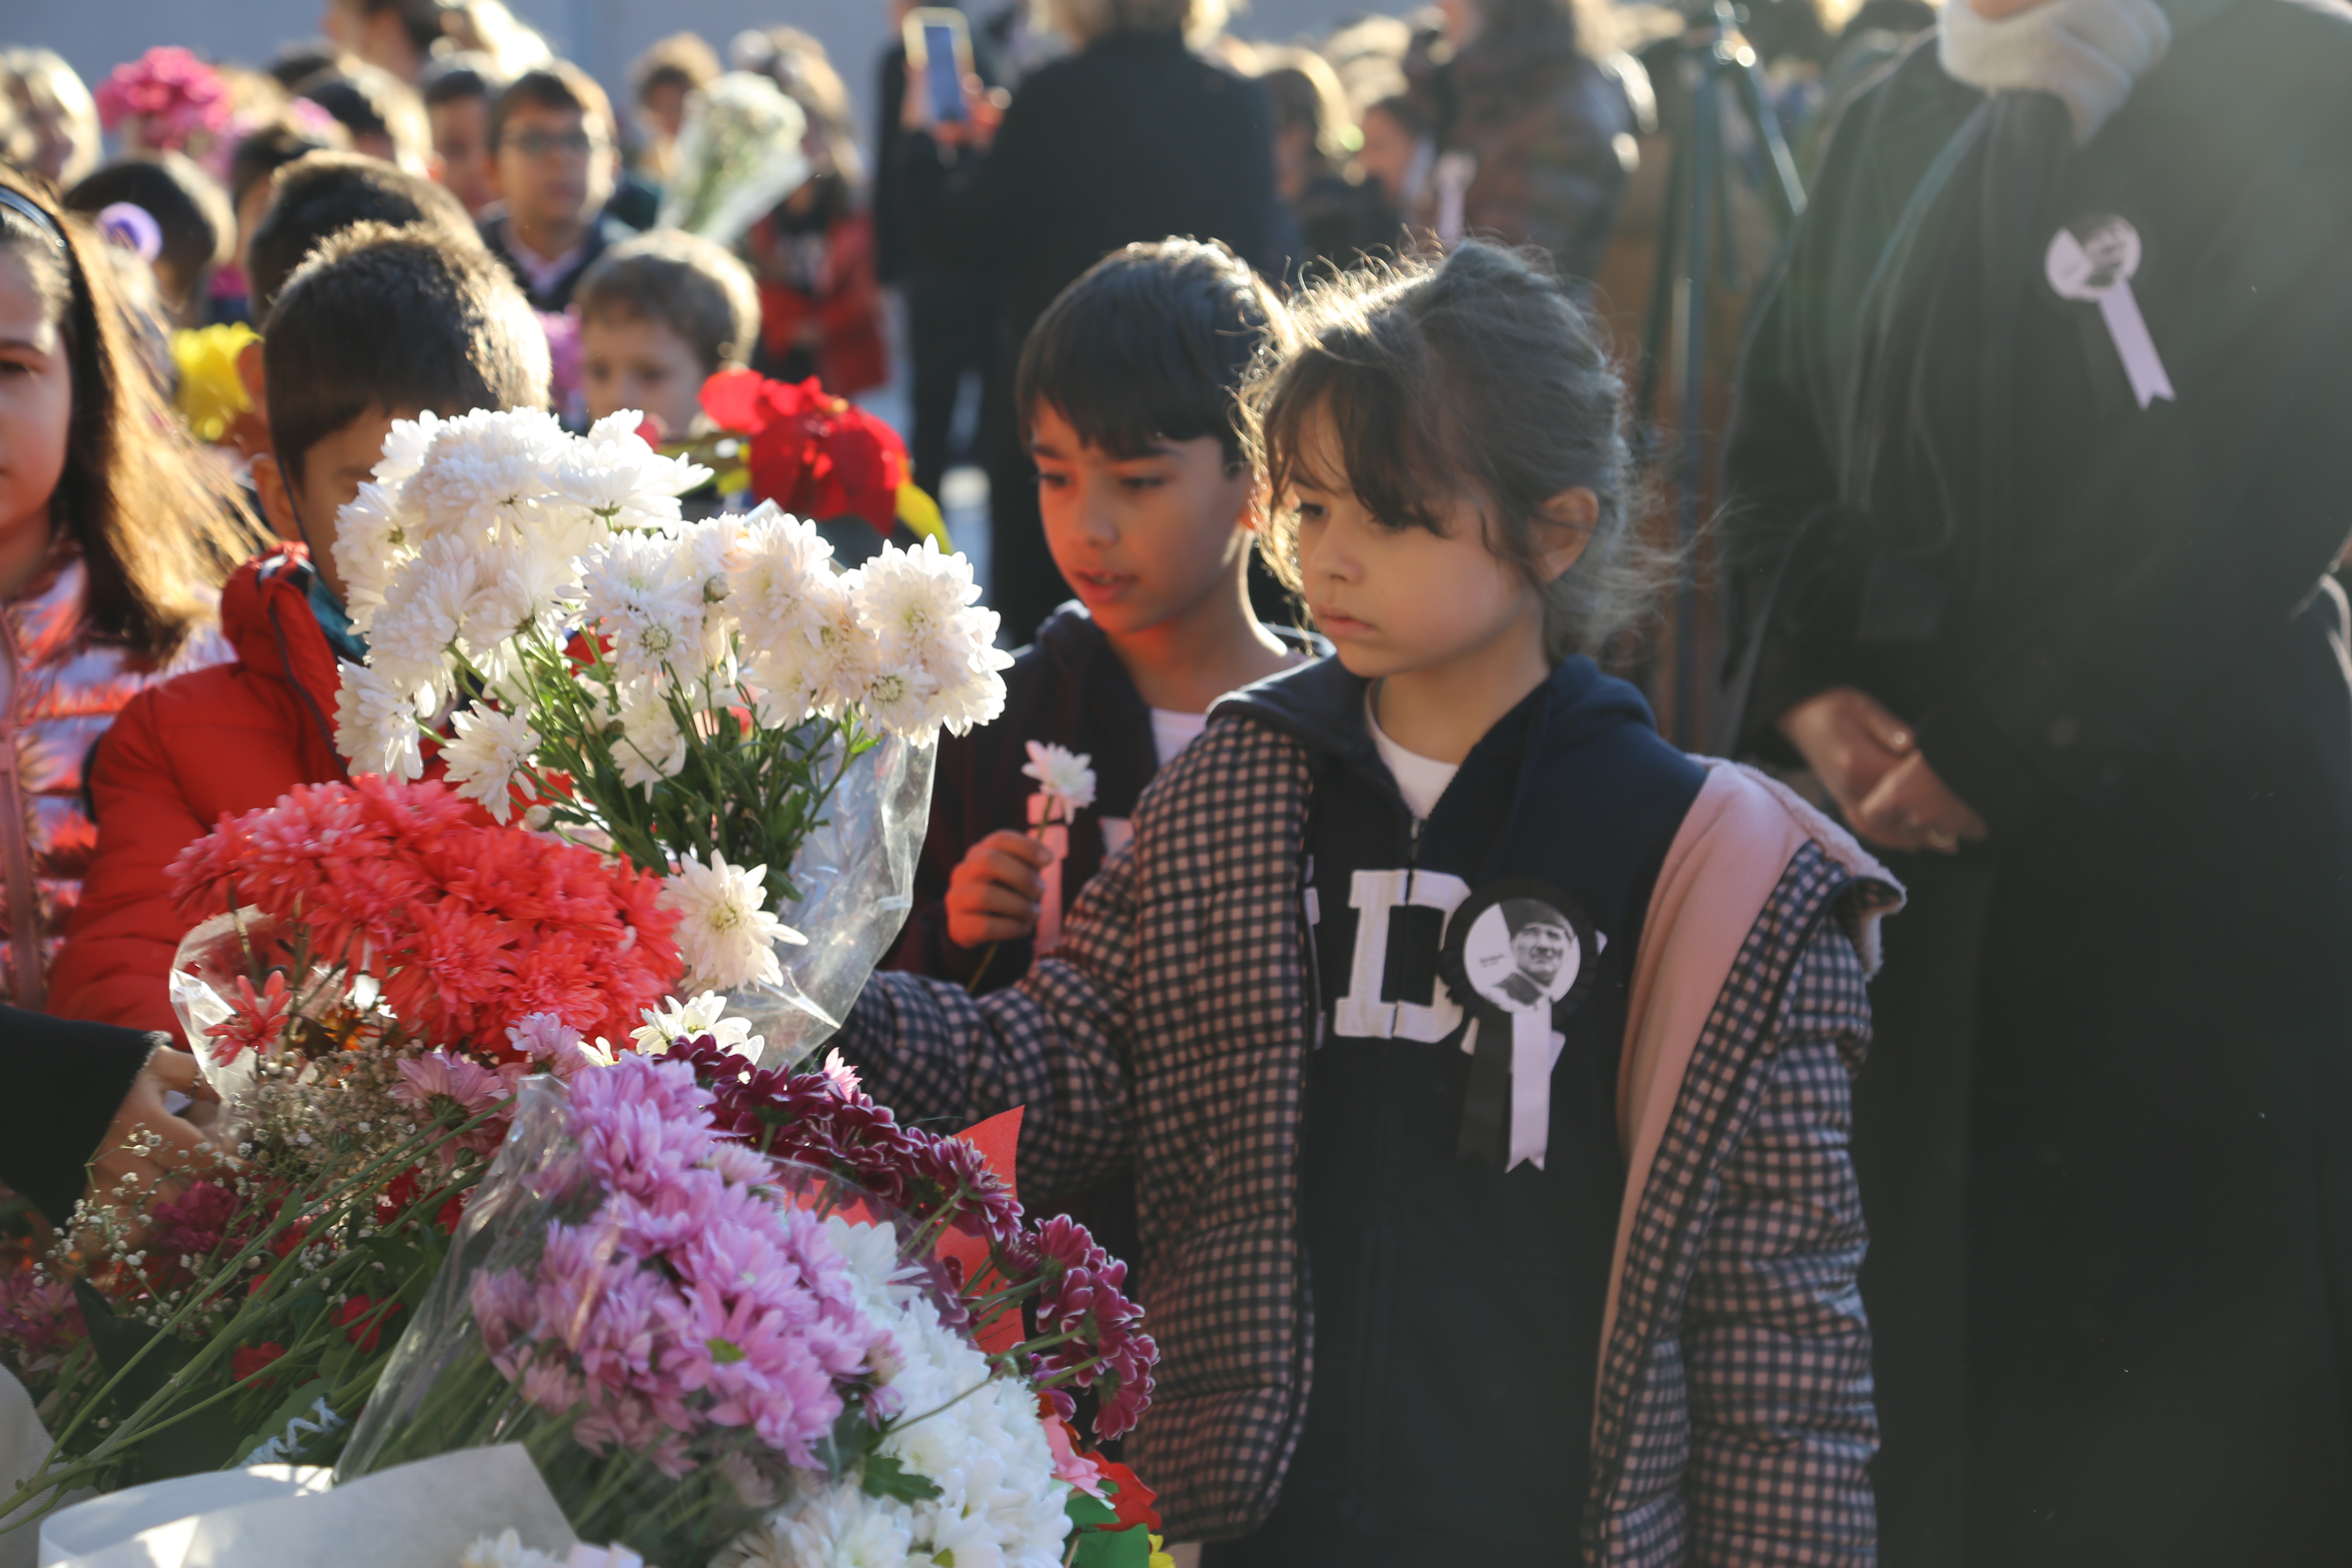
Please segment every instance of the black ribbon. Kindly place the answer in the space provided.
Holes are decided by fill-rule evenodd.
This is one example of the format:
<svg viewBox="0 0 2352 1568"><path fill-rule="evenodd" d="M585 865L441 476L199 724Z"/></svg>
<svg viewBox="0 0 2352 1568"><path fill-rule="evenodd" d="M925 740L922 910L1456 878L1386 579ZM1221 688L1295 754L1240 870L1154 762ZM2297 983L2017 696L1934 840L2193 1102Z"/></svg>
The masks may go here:
<svg viewBox="0 0 2352 1568"><path fill-rule="evenodd" d="M1501 1170L1506 1152L1510 1102L1513 1035L1510 1015L1482 998L1475 998L1476 1037L1464 1106L1457 1157L1475 1159Z"/></svg>

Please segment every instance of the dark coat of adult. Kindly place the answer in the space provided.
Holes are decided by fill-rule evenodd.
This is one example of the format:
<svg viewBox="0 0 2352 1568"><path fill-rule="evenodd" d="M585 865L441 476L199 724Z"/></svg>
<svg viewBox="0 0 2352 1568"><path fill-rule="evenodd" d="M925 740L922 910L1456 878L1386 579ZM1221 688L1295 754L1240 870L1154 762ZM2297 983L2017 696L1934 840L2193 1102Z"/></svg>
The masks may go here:
<svg viewBox="0 0 2352 1568"><path fill-rule="evenodd" d="M26 1195L54 1226L64 1226L87 1185L88 1170L117 1112L154 1049L168 1043L163 1037L100 1024L51 1017L0 1005L0 1074L9 1088L0 1098L0 1183Z"/></svg>
<svg viewBox="0 0 2352 1568"><path fill-rule="evenodd" d="M1485 33L1439 64L1433 36L1420 41L1407 65L1412 89L1436 128L1437 153L1466 154L1473 165L1463 198L1463 231L1545 249L1563 278L1590 279L1599 270L1632 173L1625 157L1651 100L1648 78L1630 57L1594 58L1580 48L1572 20L1563 10L1509 31ZM1437 181L1428 182L1422 209L1407 216L1418 228L1436 226Z"/></svg>
<svg viewBox="0 0 2352 1568"><path fill-rule="evenodd" d="M946 154L928 134L908 135L898 146L900 213L915 254L1002 277L999 400L986 420L993 528L991 601L1013 637L1024 641L1069 594L1045 548L1024 436L1009 405L1013 367L1026 332L1056 295L1103 256L1123 246L1178 237L1220 240L1269 277L1279 276L1270 110L1258 86L1188 49L1180 33L1113 33L1026 76L984 156Z"/></svg>
<svg viewBox="0 0 2352 1568"><path fill-rule="evenodd" d="M1930 41L1852 104L1832 139L1807 214L1755 325L1726 463L1733 503L1725 532L1744 743L1772 752L1778 716L1824 689L1858 686L1906 720L1934 772L1990 824L1990 839L1963 857L1983 912L1937 916L1929 887L1906 919L1963 958L1931 1007L1916 992L1940 958L1895 930L1879 987L1879 1073L1925 1071L1902 1018L1973 1017L1945 1047L1968 1053L1965 1134L1924 1096L1903 1124L1873 1126L1869 1079L1858 1093L1857 1144L1965 1146L1967 1560L2010 1568L2091 1563L2321 1564L2352 1561L2352 720L2343 598L2325 578L2352 527L2352 10L2336 0L2245 0L2200 26L2176 15L2170 52L2084 147L2053 97L1981 94L1948 78ZM2098 307L2060 297L2044 275L2055 231L2114 215L2134 226L2144 253L2130 287L2176 394L2142 408ZM1884 1349L1922 1303L1864 1275ZM1882 1362L1887 1461L1922 1437ZM1876 1188L1862 1158L1874 1236L1906 1242L1886 1222L1902 1184Z"/></svg>

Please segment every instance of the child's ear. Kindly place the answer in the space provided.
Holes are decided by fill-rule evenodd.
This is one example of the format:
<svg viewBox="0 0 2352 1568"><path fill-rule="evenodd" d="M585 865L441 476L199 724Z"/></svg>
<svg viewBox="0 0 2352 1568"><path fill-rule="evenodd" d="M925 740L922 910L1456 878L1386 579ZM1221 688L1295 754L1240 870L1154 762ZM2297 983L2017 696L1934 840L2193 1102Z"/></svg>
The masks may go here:
<svg viewBox="0 0 2352 1568"><path fill-rule="evenodd" d="M1537 559L1539 575L1546 584L1556 580L1577 562L1589 543L1599 519L1599 499L1591 489L1577 486L1556 494L1543 504L1535 521L1538 549Z"/></svg>
<svg viewBox="0 0 2352 1568"><path fill-rule="evenodd" d="M289 542L300 542L303 537L289 489L287 479L276 456L263 453L254 458L251 467L251 477L266 519L278 537Z"/></svg>

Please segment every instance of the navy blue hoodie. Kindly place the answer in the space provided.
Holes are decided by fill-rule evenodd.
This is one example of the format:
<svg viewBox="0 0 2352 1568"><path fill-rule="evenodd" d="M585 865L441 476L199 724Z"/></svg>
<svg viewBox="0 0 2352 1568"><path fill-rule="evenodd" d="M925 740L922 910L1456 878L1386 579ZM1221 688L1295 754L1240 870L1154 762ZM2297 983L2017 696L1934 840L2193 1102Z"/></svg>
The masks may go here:
<svg viewBox="0 0 2352 1568"><path fill-rule="evenodd" d="M1307 746L1314 780L1304 872L1316 958L1318 1041L1307 1065L1300 1193L1315 1336L1306 1427L1272 1518L1252 1538L1209 1548L1213 1565L1576 1562L1601 1317L1624 1177L1615 1123L1615 1079L1641 924L1664 857L1704 780L1704 769L1663 742L1636 690L1573 658L1496 725L1473 750L1426 821L1416 825L1376 750L1366 721L1366 684L1331 658L1237 692L1216 710L1279 728ZM1478 1114L1480 1073L1507 1063L1508 1006L1549 985L1559 1053L1551 1072L1547 1156L1509 1169L1490 1075ZM1567 928L1535 935L1534 982L1513 969L1524 927L1549 924L1540 906ZM1474 1018L1490 1048L1465 1055L1464 1039ZM1575 983L1556 964L1563 942L1575 955Z"/></svg>

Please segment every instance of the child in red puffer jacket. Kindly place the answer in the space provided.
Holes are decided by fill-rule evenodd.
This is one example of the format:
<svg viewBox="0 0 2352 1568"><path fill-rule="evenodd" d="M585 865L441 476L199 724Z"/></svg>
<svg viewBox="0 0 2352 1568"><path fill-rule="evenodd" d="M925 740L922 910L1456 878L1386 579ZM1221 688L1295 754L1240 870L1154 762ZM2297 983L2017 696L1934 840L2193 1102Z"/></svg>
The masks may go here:
<svg viewBox="0 0 2352 1568"><path fill-rule="evenodd" d="M368 224L330 238L283 287L268 321L264 355L273 457L257 458L253 479L270 523L285 544L243 565L223 591L222 625L237 661L174 678L134 697L98 747L90 781L99 839L80 904L53 972L50 1008L58 1014L153 1029L175 1027L165 980L184 926L171 898L170 864L225 815L267 806L297 784L346 777L333 733L341 661L362 662L366 648L350 628L334 556L338 513L372 473L393 422L429 410L450 416L478 407L545 406L548 370L545 339L518 289L489 258L453 247L425 230Z"/></svg>

